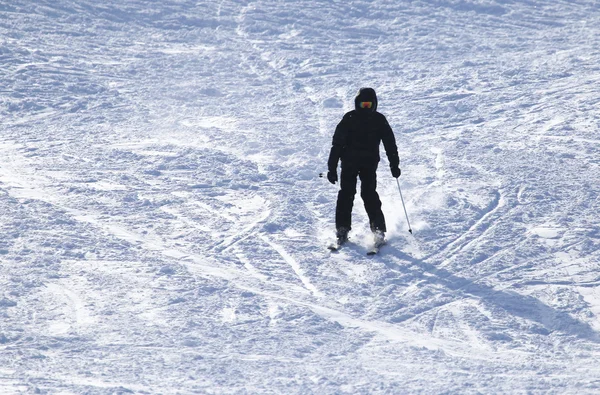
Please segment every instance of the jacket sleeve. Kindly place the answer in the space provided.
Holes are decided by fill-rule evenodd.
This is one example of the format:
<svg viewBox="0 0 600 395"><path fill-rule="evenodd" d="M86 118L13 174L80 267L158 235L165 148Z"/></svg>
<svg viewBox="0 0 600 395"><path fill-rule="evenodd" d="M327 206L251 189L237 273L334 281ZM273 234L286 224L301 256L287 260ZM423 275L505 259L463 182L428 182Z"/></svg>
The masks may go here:
<svg viewBox="0 0 600 395"><path fill-rule="evenodd" d="M381 131L383 132L381 136L388 160L391 168L399 167L399 160L398 151L394 134L386 118L384 116L382 120L383 123Z"/></svg>
<svg viewBox="0 0 600 395"><path fill-rule="evenodd" d="M348 134L348 116L346 115L340 122L337 126L332 140L332 145L328 161L328 171L336 171L340 159L343 151L346 145L347 138Z"/></svg>

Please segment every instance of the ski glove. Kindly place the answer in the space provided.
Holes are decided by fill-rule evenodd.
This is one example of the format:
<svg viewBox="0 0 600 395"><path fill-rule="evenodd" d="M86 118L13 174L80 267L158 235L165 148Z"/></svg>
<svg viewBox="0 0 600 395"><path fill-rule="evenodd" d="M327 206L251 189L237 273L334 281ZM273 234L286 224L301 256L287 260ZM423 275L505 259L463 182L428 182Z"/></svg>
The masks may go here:
<svg viewBox="0 0 600 395"><path fill-rule="evenodd" d="M401 174L401 171L399 167L397 166L393 166L395 167L391 167L391 171L392 175L394 178L398 178Z"/></svg>
<svg viewBox="0 0 600 395"><path fill-rule="evenodd" d="M337 171L328 171L327 176L328 181L333 184L335 184L338 180Z"/></svg>

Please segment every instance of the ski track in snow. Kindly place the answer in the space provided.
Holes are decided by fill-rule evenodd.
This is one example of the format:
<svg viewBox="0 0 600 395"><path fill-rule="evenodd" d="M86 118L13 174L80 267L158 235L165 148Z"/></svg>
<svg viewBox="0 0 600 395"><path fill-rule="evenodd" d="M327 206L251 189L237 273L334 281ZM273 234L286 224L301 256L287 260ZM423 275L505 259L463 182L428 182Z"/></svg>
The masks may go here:
<svg viewBox="0 0 600 395"><path fill-rule="evenodd" d="M600 354L599 202L598 75L600 10L593 1L513 2L494 0L323 3L319 2L150 2L33 1L16 0L1 6L0 169L0 392L5 393L462 393L595 393L599 388L597 360ZM325 170L332 132L360 86L373 86L397 137L402 169L401 184L414 235L410 235L385 154L379 167L379 189L389 229L387 244L376 257L365 256L369 239L366 215L357 194L350 243L334 255L324 248L333 233L336 188L317 175Z"/></svg>
<svg viewBox="0 0 600 395"><path fill-rule="evenodd" d="M82 300L76 293L65 287L59 284L53 283L49 283L45 285L51 293L57 297L65 301L70 311L65 312L65 317L67 321L51 323L48 331L54 335L63 335L71 331L78 333L82 332L86 326L93 325L94 321ZM59 333L52 333L57 331Z"/></svg>
<svg viewBox="0 0 600 395"><path fill-rule="evenodd" d="M290 265L304 286L316 296L324 296L319 291L310 281L303 272L299 264L282 246L271 241L267 236L261 235L261 239L270 246L284 259L286 263Z"/></svg>

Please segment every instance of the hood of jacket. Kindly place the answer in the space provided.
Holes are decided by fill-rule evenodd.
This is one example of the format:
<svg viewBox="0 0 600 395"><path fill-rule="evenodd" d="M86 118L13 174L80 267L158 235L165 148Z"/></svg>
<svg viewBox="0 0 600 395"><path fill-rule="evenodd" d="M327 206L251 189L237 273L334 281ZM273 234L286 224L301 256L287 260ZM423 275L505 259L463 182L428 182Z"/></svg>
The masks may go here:
<svg viewBox="0 0 600 395"><path fill-rule="evenodd" d="M376 111L378 103L376 94L374 88L361 88L358 93L355 99L355 108L358 113L368 114ZM368 109L364 109L360 108L359 103L362 102L373 102L372 108Z"/></svg>

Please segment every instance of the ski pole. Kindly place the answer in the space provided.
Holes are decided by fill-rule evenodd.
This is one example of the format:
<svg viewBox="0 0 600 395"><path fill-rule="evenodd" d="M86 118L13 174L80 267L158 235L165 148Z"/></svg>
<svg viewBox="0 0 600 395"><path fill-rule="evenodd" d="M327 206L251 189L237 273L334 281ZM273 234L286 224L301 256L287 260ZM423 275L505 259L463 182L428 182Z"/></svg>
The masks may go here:
<svg viewBox="0 0 600 395"><path fill-rule="evenodd" d="M412 231L409 220L405 205L399 182L398 178L396 178L397 184L401 199L405 214L409 229L409 231L412 235Z"/></svg>

